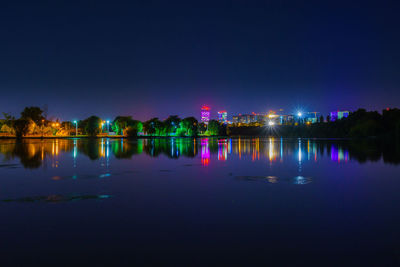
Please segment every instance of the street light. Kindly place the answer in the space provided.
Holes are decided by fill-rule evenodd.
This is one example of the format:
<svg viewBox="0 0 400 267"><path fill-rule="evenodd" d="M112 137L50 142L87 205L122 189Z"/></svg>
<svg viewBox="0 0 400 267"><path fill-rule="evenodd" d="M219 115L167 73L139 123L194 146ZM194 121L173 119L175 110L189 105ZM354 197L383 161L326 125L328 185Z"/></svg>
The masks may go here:
<svg viewBox="0 0 400 267"><path fill-rule="evenodd" d="M110 121L108 120L106 121L107 125L107 133L109 133L109 127Z"/></svg>
<svg viewBox="0 0 400 267"><path fill-rule="evenodd" d="M268 124L269 126L273 126L275 123L273 121L269 121Z"/></svg>
<svg viewBox="0 0 400 267"><path fill-rule="evenodd" d="M302 123L302 119L301 119L303 115L302 112L298 112L297 114L298 118L298 122L301 123Z"/></svg>
<svg viewBox="0 0 400 267"><path fill-rule="evenodd" d="M103 133L103 127L105 123L105 121L101 121L101 125L100 123L101 127L101 133Z"/></svg>
<svg viewBox="0 0 400 267"><path fill-rule="evenodd" d="M78 132L77 121L75 120L72 122L75 123L76 127L76 138L78 134Z"/></svg>

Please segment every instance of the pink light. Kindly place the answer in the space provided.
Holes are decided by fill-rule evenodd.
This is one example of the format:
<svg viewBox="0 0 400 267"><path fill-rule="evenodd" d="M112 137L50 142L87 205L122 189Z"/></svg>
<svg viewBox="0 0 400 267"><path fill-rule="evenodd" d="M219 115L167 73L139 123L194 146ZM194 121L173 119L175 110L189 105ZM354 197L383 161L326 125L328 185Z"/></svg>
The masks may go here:
<svg viewBox="0 0 400 267"><path fill-rule="evenodd" d="M210 107L203 105L201 108L201 122L208 124L208 123L210 119Z"/></svg>
<svg viewBox="0 0 400 267"><path fill-rule="evenodd" d="M201 161L202 165L206 166L209 165L210 153L209 148L208 139L201 139Z"/></svg>

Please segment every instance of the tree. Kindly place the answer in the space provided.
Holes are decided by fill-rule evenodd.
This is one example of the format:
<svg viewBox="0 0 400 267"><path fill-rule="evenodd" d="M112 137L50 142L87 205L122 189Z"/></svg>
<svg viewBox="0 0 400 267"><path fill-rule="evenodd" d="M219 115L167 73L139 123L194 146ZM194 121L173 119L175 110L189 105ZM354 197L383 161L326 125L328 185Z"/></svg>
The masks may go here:
<svg viewBox="0 0 400 267"><path fill-rule="evenodd" d="M327 115L326 119L328 123L331 122L331 119L330 115Z"/></svg>
<svg viewBox="0 0 400 267"><path fill-rule="evenodd" d="M74 130L75 127L73 123L69 121L65 121L61 123L61 127L67 131Z"/></svg>
<svg viewBox="0 0 400 267"><path fill-rule="evenodd" d="M379 132L379 125L376 121L372 120L368 120L366 121L362 121L353 126L350 130L349 135L352 137L362 138L374 136L377 136Z"/></svg>
<svg viewBox="0 0 400 267"><path fill-rule="evenodd" d="M122 135L124 130L133 125L134 121L131 116L117 116L114 120L112 124L112 130L118 135Z"/></svg>
<svg viewBox="0 0 400 267"><path fill-rule="evenodd" d="M179 124L181 120L177 115L171 115L173 116L169 116L164 122L165 134L168 135L175 135L176 131L180 126Z"/></svg>
<svg viewBox="0 0 400 267"><path fill-rule="evenodd" d="M99 117L95 116L92 116L85 120L86 121L85 130L86 134L87 134L90 136L97 136L95 135L99 134L101 125L101 120Z"/></svg>
<svg viewBox="0 0 400 267"><path fill-rule="evenodd" d="M180 122L180 127L177 131L177 134L180 135L193 136L197 134L198 122L196 118L192 117L187 117Z"/></svg>
<svg viewBox="0 0 400 267"><path fill-rule="evenodd" d="M396 126L397 128L400 122L400 109L395 108L393 109L389 109L383 110L382 115L383 127L385 128L385 132L396 132Z"/></svg>
<svg viewBox="0 0 400 267"><path fill-rule="evenodd" d="M30 121L30 120L22 118L21 118L19 119L18 119L13 122L13 126L16 136L17 139L21 139L24 135L26 135L29 129Z"/></svg>
<svg viewBox="0 0 400 267"><path fill-rule="evenodd" d="M198 130L199 134L201 134L205 133L207 129L207 125L203 122L199 123L201 124L198 124Z"/></svg>
<svg viewBox="0 0 400 267"><path fill-rule="evenodd" d="M128 136L129 137L137 137L138 133L143 131L143 125L140 121L134 120L133 120L131 125L126 128L126 130L124 130L124 135Z"/></svg>
<svg viewBox="0 0 400 267"><path fill-rule="evenodd" d="M38 107L25 107L25 108L21 113L21 118L24 119L30 119L36 123L37 124L41 123L44 118L42 114L43 114L43 111Z"/></svg>
<svg viewBox="0 0 400 267"><path fill-rule="evenodd" d="M322 114L319 119L319 123L323 123L324 122L324 118Z"/></svg>
<svg viewBox="0 0 400 267"><path fill-rule="evenodd" d="M7 133L12 135L16 133L15 132L14 128L7 125L8 124L3 124L1 128L0 127L0 132L2 132Z"/></svg>
<svg viewBox="0 0 400 267"><path fill-rule="evenodd" d="M145 131L147 135L151 135L160 136L163 131L163 122L162 122L157 118L153 118L147 121L143 124L144 130Z"/></svg>
<svg viewBox="0 0 400 267"><path fill-rule="evenodd" d="M12 127L13 122L15 119L16 118L10 115L11 114L5 113L3 111L3 115L5 119L4 121L4 125L7 125L8 127Z"/></svg>
<svg viewBox="0 0 400 267"><path fill-rule="evenodd" d="M208 126L208 131L209 135L218 135L220 131L220 123L218 121L214 120L210 120Z"/></svg>

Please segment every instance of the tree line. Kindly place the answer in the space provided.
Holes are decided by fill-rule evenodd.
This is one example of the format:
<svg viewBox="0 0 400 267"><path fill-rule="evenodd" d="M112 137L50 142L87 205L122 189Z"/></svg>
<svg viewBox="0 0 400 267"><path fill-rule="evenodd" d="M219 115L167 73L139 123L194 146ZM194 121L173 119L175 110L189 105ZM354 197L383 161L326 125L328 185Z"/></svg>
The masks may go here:
<svg viewBox="0 0 400 267"><path fill-rule="evenodd" d="M21 113L20 118L16 118L6 113L2 113L5 119L0 122L0 131L14 135L18 138L21 138L28 135L33 136L68 136L73 135L96 136L112 132L116 134L131 137L137 137L138 135L155 136L193 136L204 135L209 136L226 135L226 126L215 120L209 121L208 125L204 123L199 123L197 119L193 117L189 117L182 119L175 115L170 116L164 120L157 118L153 118L144 122L134 119L130 116L117 116L112 122L107 122L96 116L91 116L83 120L75 121L51 121L46 119L43 115L43 111L38 107L26 107Z"/></svg>
<svg viewBox="0 0 400 267"><path fill-rule="evenodd" d="M382 113L360 109L352 113L346 118L334 121L320 119L317 123L309 124L275 125L271 127L267 125L259 127L243 127L227 126L215 120L209 121L208 125L200 122L195 117L187 117L182 119L175 115L170 116L164 120L153 118L144 122L134 119L130 116L117 116L114 120L107 123L99 117L93 116L75 123L71 121L47 120L43 115L43 111L38 107L26 107L21 113L19 119L3 112L5 120L0 121L0 131L21 138L25 136L68 136L75 135L77 126L78 135L91 136L113 133L129 137L136 137L140 135L151 136L196 136L203 135L207 136L240 135L267 136L289 137L344 138L387 137L393 137L400 140L400 109L395 108L382 110Z"/></svg>

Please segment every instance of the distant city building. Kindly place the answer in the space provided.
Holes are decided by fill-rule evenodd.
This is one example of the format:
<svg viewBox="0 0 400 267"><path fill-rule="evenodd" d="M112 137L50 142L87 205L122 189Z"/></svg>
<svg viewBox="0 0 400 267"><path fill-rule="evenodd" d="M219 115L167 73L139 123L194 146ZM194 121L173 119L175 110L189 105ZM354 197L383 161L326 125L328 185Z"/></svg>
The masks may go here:
<svg viewBox="0 0 400 267"><path fill-rule="evenodd" d="M281 114L281 115L273 113L270 113L268 116L268 120L269 122L273 122L276 125L285 125L292 124L294 121L294 115L287 115Z"/></svg>
<svg viewBox="0 0 400 267"><path fill-rule="evenodd" d="M232 117L232 123L237 124L245 124L243 125L252 124L265 124L267 119L267 115L253 113L251 114L242 114L236 115Z"/></svg>
<svg viewBox="0 0 400 267"><path fill-rule="evenodd" d="M220 123L227 124L227 113L224 109L224 111L219 111L218 114L218 120Z"/></svg>
<svg viewBox="0 0 400 267"><path fill-rule="evenodd" d="M250 114L243 114L236 115L232 117L232 123L238 126L246 126L250 125L254 126L277 125L292 125L296 123L304 123L309 124L318 122L320 118L320 112L299 112L296 114L284 114L280 113L283 111L282 109L278 111L270 110L267 115L254 113Z"/></svg>
<svg viewBox="0 0 400 267"><path fill-rule="evenodd" d="M232 118L232 122L233 124L237 124L239 121L239 117L237 116L233 116Z"/></svg>
<svg viewBox="0 0 400 267"><path fill-rule="evenodd" d="M348 111L334 111L330 113L330 117L331 121L334 121L339 120L345 118L347 118L349 116L350 112Z"/></svg>
<svg viewBox="0 0 400 267"><path fill-rule="evenodd" d="M204 105L204 106L201 107L201 122L207 124L208 124L208 123L210 119L210 107Z"/></svg>
<svg viewBox="0 0 400 267"><path fill-rule="evenodd" d="M318 112L307 112L303 115L304 117L304 122L309 123L317 123L319 119L320 115L320 113Z"/></svg>

